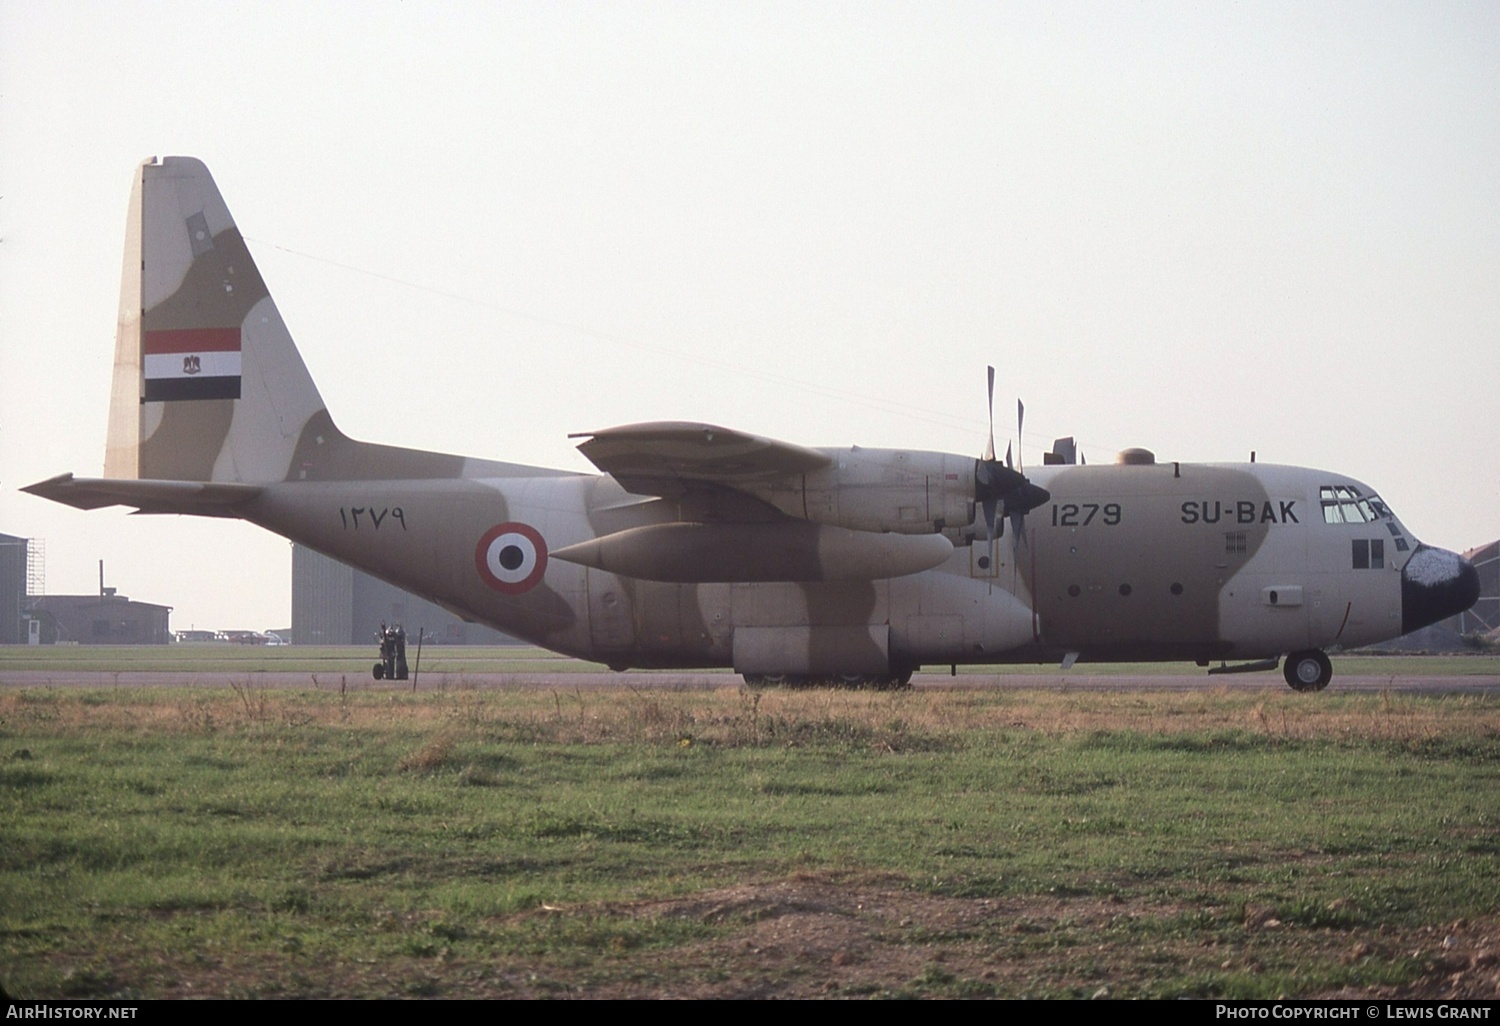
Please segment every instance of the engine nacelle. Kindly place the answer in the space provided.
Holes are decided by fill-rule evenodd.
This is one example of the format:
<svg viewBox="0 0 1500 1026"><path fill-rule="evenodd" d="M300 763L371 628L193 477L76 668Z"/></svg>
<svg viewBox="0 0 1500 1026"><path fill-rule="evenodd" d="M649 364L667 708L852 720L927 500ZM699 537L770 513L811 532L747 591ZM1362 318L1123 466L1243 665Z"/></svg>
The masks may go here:
<svg viewBox="0 0 1500 1026"><path fill-rule="evenodd" d="M974 519L975 459L936 452L853 448L820 450L834 461L827 467L763 485L741 485L741 489L761 498L791 516L859 531L923 534L968 526Z"/></svg>

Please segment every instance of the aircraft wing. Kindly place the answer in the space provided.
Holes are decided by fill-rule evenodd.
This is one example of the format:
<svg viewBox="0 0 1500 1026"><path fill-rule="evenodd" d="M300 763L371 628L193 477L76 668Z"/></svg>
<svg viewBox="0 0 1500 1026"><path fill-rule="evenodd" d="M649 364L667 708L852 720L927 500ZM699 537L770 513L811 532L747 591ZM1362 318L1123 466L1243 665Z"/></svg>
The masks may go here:
<svg viewBox="0 0 1500 1026"><path fill-rule="evenodd" d="M115 505L135 506L140 513L167 513L235 517L234 507L258 495L261 490L258 486L232 483L206 483L185 481L120 479L78 479L69 472L23 488L25 492L85 510Z"/></svg>
<svg viewBox="0 0 1500 1026"><path fill-rule="evenodd" d="M830 456L812 449L712 425L686 422L653 422L572 434L571 438L588 438L577 447L598 469L613 476L628 492L674 498L696 487L710 486L735 487L819 470L833 463Z"/></svg>

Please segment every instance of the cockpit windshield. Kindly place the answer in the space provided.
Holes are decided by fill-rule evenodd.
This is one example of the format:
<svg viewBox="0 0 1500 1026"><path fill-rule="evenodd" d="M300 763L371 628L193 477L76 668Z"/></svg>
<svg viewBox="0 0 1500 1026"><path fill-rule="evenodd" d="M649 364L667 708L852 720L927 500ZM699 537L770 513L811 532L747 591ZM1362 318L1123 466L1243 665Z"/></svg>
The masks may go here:
<svg viewBox="0 0 1500 1026"><path fill-rule="evenodd" d="M1324 521L1330 524L1351 524L1370 523L1380 520L1394 520L1393 514L1377 495L1364 496L1357 487L1349 485L1325 485L1320 488L1320 497Z"/></svg>

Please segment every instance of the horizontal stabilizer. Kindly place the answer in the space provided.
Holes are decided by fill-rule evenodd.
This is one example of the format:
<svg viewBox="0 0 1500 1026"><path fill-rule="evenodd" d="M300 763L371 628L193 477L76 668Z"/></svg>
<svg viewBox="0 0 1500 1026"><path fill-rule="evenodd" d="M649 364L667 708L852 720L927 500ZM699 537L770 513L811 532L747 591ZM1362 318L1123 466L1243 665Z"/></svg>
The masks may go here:
<svg viewBox="0 0 1500 1026"><path fill-rule="evenodd" d="M105 478L76 478L69 472L26 487L22 491L85 510L117 505L134 506L141 513L169 513L232 517L238 515L234 508L260 494L261 487L234 483L210 483L164 480L140 480Z"/></svg>

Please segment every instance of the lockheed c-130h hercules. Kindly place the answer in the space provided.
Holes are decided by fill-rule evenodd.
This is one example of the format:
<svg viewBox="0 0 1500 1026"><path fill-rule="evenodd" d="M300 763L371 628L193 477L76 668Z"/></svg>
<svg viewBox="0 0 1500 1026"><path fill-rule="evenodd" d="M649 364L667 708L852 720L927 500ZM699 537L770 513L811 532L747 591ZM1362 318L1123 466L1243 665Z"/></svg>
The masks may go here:
<svg viewBox="0 0 1500 1026"><path fill-rule="evenodd" d="M1477 571L1457 554L1421 544L1369 486L1338 474L1279 465L1158 463L1145 450L1126 450L1113 466L1076 463L1068 439L1029 471L996 458L993 439L982 457L904 450L810 448L695 422L646 423L584 433L579 449L603 474L587 475L354 441L336 428L205 165L192 158L143 162L132 188L104 478L57 476L25 490L84 509L120 504L145 512L242 518L393 583L462 615L559 652L623 667L732 667L751 681L839 681L898 686L924 665L1187 659L1222 670L1284 668L1292 688L1320 690L1332 676L1327 652L1386 640L1469 608L1479 595Z"/></svg>

